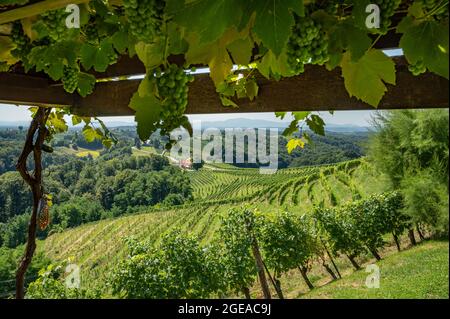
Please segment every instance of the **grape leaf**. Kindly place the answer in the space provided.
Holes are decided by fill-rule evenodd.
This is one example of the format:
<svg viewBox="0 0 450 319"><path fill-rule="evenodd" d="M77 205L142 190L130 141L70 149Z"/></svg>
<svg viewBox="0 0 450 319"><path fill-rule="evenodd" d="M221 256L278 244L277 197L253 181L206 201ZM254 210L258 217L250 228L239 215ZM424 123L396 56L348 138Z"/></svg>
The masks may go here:
<svg viewBox="0 0 450 319"><path fill-rule="evenodd" d="M283 120L287 113L288 112L275 112L275 116L281 118L279 119Z"/></svg>
<svg viewBox="0 0 450 319"><path fill-rule="evenodd" d="M272 77L278 80L282 77L286 77L294 75L293 71L291 69L288 64L287 60L287 56L285 52L284 52L277 57L273 52L269 50L264 56L261 61L257 64L257 68L262 75L269 79Z"/></svg>
<svg viewBox="0 0 450 319"><path fill-rule="evenodd" d="M147 69L151 69L163 63L163 59L164 59L163 55L164 49L162 42L157 42L149 44L142 42L138 42L135 47L136 53L139 58L143 63Z"/></svg>
<svg viewBox="0 0 450 319"><path fill-rule="evenodd" d="M240 21L242 13L242 0L198 0L196 1L169 1L167 5L167 10L169 14L173 16L174 21L180 25L189 28L190 31L199 35L199 45L216 41L224 32L233 26L237 26Z"/></svg>
<svg viewBox="0 0 450 319"><path fill-rule="evenodd" d="M51 112L49 116L47 121L47 125L52 128L55 132L63 132L67 131L68 127L65 121L63 112Z"/></svg>
<svg viewBox="0 0 450 319"><path fill-rule="evenodd" d="M252 40L248 37L243 39L238 39L227 46L227 48L230 52L233 58L233 60L236 64L241 65L248 65L252 56L252 52L254 44Z"/></svg>
<svg viewBox="0 0 450 319"><path fill-rule="evenodd" d="M253 2L256 12L256 18L253 30L257 36L261 39L264 45L274 53L277 58L280 55L288 40L294 22L294 18L292 12L302 15L304 13L303 0L258 0Z"/></svg>
<svg viewBox="0 0 450 319"><path fill-rule="evenodd" d="M199 45L198 38L193 36L188 37L189 49L186 54L186 60L188 65L197 64L208 64L210 71L210 75L214 82L216 87L225 80L231 71L233 64L226 48L228 45L237 39L242 37L242 34L238 33L235 28L231 28L224 33L216 42L202 46Z"/></svg>
<svg viewBox="0 0 450 319"><path fill-rule="evenodd" d="M115 55L115 52L112 44L109 39L105 39L101 41L100 46L94 46L85 42L81 47L80 52L80 60L84 68L88 70L93 67L97 72L104 72L109 65L110 61L109 57Z"/></svg>
<svg viewBox="0 0 450 319"><path fill-rule="evenodd" d="M177 54L185 54L188 49L188 44L186 40L184 39L185 33L185 29L173 23L169 23L168 26L168 45L167 52L168 50L168 55L172 54L176 55Z"/></svg>
<svg viewBox="0 0 450 319"><path fill-rule="evenodd" d="M236 108L238 107L238 105L230 99L222 95L221 94L220 98L223 106L230 106Z"/></svg>
<svg viewBox="0 0 450 319"><path fill-rule="evenodd" d="M146 76L146 80L141 82L139 89L133 96L130 102L129 107L135 110L135 120L137 123L137 131L140 139L144 141L147 140L156 128L156 124L160 121L160 117L162 109L162 102L155 96L153 87L155 86L154 78L153 80Z"/></svg>
<svg viewBox="0 0 450 319"><path fill-rule="evenodd" d="M77 90L79 94L83 97L85 97L93 92L96 81L96 79L93 75L81 72L78 75L78 88Z"/></svg>
<svg viewBox="0 0 450 319"><path fill-rule="evenodd" d="M306 119L306 123L311 130L315 133L323 136L324 134L325 136L325 129L324 131L325 124L322 118L319 116L315 114L313 114L308 118Z"/></svg>
<svg viewBox="0 0 450 319"><path fill-rule="evenodd" d="M337 24L329 30L329 52L331 56L327 66L329 69L333 69L338 66L342 59L344 50L350 52L352 61L356 61L360 59L370 47L372 41L365 31L358 28L349 22L342 22Z"/></svg>
<svg viewBox="0 0 450 319"><path fill-rule="evenodd" d="M26 70L34 66L36 67L36 71L44 71L55 81L60 79L63 74L64 66L71 65L75 65L78 53L78 43L74 41L61 41L63 42L58 42L50 46L38 46L33 48L28 56L28 62Z"/></svg>
<svg viewBox="0 0 450 319"><path fill-rule="evenodd" d="M297 120L293 120L287 128L283 131L282 135L285 136L290 136L299 130L298 122Z"/></svg>
<svg viewBox="0 0 450 319"><path fill-rule="evenodd" d="M245 85L245 89L247 97L252 101L257 97L259 89L258 85L255 80L251 79L250 79L246 81Z"/></svg>
<svg viewBox="0 0 450 319"><path fill-rule="evenodd" d="M395 85L396 79L395 63L381 51L374 49L370 49L359 61L353 62L349 52L345 53L341 62L342 74L346 88L350 96L354 96L371 105L377 107L387 89L383 81L387 83Z"/></svg>
<svg viewBox="0 0 450 319"><path fill-rule="evenodd" d="M75 126L81 123L82 122L82 118L76 115L72 115L72 125Z"/></svg>
<svg viewBox="0 0 450 319"><path fill-rule="evenodd" d="M5 62L8 64L13 64L17 62L17 59L12 56L11 54L11 50L13 50L15 46L10 38L11 37L4 36L0 36L0 62Z"/></svg>
<svg viewBox="0 0 450 319"><path fill-rule="evenodd" d="M295 120L300 121L305 119L311 112L309 111L298 111L296 112L292 112L293 117L294 115Z"/></svg>
<svg viewBox="0 0 450 319"><path fill-rule="evenodd" d="M291 154L293 150L295 150L297 147L304 148L305 143L302 139L296 138L294 138L289 140L286 146L287 146L288 153Z"/></svg>
<svg viewBox="0 0 450 319"><path fill-rule="evenodd" d="M85 125L82 131L82 133L86 141L90 143L96 140L100 140L103 138L103 134L102 133L99 129L95 129L89 125Z"/></svg>
<svg viewBox="0 0 450 319"><path fill-rule="evenodd" d="M24 32L32 42L35 41L38 37L37 31L33 29L33 24L37 18L36 16L34 17L30 17L22 19L21 22L23 29Z"/></svg>
<svg viewBox="0 0 450 319"><path fill-rule="evenodd" d="M128 33L128 29L122 28L113 35L111 39L114 47L120 54L124 54L128 48L133 46L134 42Z"/></svg>
<svg viewBox="0 0 450 319"><path fill-rule="evenodd" d="M445 25L434 21L424 21L421 23L416 23L412 17L405 17L399 26L398 30L403 34L400 41L400 47L402 48L406 58L410 64L414 64L422 60L424 64L430 71L449 79L449 35L448 20Z"/></svg>

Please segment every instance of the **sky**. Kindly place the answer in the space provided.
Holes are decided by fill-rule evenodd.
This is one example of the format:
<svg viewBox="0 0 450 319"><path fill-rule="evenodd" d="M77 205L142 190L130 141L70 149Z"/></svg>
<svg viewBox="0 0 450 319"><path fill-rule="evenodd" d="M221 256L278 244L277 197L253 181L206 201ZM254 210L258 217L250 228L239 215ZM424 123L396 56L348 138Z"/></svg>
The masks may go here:
<svg viewBox="0 0 450 319"><path fill-rule="evenodd" d="M375 111L337 111L332 115L328 112L318 112L327 124L353 125L362 126L369 126L371 115ZM272 113L237 113L231 114L215 114L193 115L189 116L190 120L213 121L220 121L232 119L242 118L263 120L276 121L281 121ZM29 121L30 117L30 113L27 108L23 106L19 106L0 104L0 122L6 122ZM125 117L105 117L101 118L105 123L118 122L125 122L134 123L134 117L130 116Z"/></svg>

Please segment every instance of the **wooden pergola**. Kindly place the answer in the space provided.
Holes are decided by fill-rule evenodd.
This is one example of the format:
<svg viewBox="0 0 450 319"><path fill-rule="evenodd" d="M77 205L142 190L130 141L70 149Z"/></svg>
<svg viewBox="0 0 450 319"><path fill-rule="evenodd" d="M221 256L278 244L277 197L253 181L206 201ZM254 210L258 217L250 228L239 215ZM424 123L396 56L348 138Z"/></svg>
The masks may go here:
<svg viewBox="0 0 450 319"><path fill-rule="evenodd" d="M235 100L239 108L223 107L209 74L199 74L190 86L187 114L295 111L348 110L373 110L373 107L349 95L346 90L339 69L328 71L323 67L310 65L306 67L304 74L275 81L257 75L257 82L259 86L259 96L253 101L246 99ZM128 107L129 101L139 84L139 80L126 80L127 77L145 74L145 67L136 56L132 58L125 55L120 57L118 63L111 66L103 73L88 71L98 79L94 93L84 98L76 94L67 94L60 83L54 82L44 73L30 72L26 74L20 64L13 67L12 71L0 74L0 103L41 106L70 107L72 114L88 116L116 116L133 115L133 110ZM449 108L449 85L448 80L437 75L429 73L414 77L408 70L404 57L396 57L397 82L395 86L387 84L387 91L377 109L430 108ZM47 0L16 8L0 8L0 25L31 16L49 9L62 7L68 3L80 4L89 0ZM399 47L400 35L392 31L376 41L375 48L382 49L394 49ZM170 56L170 62L182 65L184 61L182 56ZM398 15L397 20L403 18Z"/></svg>
<svg viewBox="0 0 450 319"><path fill-rule="evenodd" d="M0 72L0 103L13 104L28 106L41 106L33 119L27 134L26 141L18 162L17 168L23 178L29 185L33 194L33 210L28 230L28 236L25 254L20 262L16 275L16 298L24 298L24 277L37 245L35 241L39 205L43 199L41 154L43 150L43 144L49 132L45 125L52 109L44 106L69 108L71 114L86 116L120 116L133 115L133 110L128 107L131 98L137 90L140 83L139 77L146 73L145 65L135 56L131 58L127 55L122 55L115 64L110 66L105 72L99 73L89 70L81 70L95 76L97 82L93 93L84 98L76 93L70 94L65 91L62 83L53 81L44 73L34 71L26 72L20 63L12 66L8 72ZM233 100L239 108L224 107L209 74L197 74L195 81L190 84L187 114L204 114L250 112L314 111L331 110L374 110L372 106L350 96L346 89L339 67L329 72L323 66L306 65L304 73L298 76L284 78L278 81L270 80L255 72L259 91L258 96L252 101L246 98ZM387 90L377 109L404 109L449 108L449 80L429 72L415 77L408 69L408 64L404 57L393 57L396 67L396 85L386 84ZM22 6L3 6L0 2L0 36L9 35L8 27L12 22L41 14L46 11L61 8L69 4L86 3L90 0L30 0L30 4ZM387 50L399 48L400 35L392 31L385 35L374 38L374 48ZM169 62L184 66L184 55L168 56ZM33 153L35 168L34 173L27 170L27 158ZM266 282L261 260L259 267L260 282ZM393 20L400 21L404 15L394 15ZM111 3L120 4L122 0L110 0ZM264 295L271 297L267 286Z"/></svg>
<svg viewBox="0 0 450 319"><path fill-rule="evenodd" d="M322 67L314 66L307 66L304 74L275 81L268 80L261 76L256 77L260 89L258 97L253 101L246 99L235 100L240 108L223 107L209 74L199 74L190 86L187 114L296 111L349 110L373 110L373 107L353 97L349 97L339 70L329 71ZM134 115L133 110L128 107L129 101L139 84L140 80L123 80L101 81L96 84L94 93L84 98L76 94L66 93L60 83L55 83L44 74L38 73L25 74L18 66L13 73L0 73L0 102L9 104L64 107L71 107L71 113L86 116L117 116ZM431 108L449 108L449 80L431 73L415 76L410 73L403 56L395 59L397 70L397 86L387 85L388 90L380 103L378 109ZM139 59L123 56L118 64L112 66L102 75L111 78L144 74L146 69ZM100 75L96 73L98 80Z"/></svg>

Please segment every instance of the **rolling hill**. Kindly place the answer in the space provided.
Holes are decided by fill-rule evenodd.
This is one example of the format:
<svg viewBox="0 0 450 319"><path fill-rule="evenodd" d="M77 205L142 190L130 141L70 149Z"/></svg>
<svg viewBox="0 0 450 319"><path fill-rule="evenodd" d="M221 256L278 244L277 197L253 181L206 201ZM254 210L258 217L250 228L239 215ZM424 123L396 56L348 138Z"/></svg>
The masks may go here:
<svg viewBox="0 0 450 319"><path fill-rule="evenodd" d="M142 213L90 223L49 236L46 240L39 243L38 249L42 249L52 260L61 261L69 258L81 267L82 285L89 287L101 287L106 283L108 271L127 254L124 238L131 236L141 240L152 240L157 242L161 234L171 229L179 228L183 231L195 233L205 243L213 238L220 223L220 217L227 213L228 209L245 202L251 202L263 211L269 211L285 209L297 213L310 211L314 205L322 202L328 206L344 202L356 197L362 197L382 191L383 180L365 160L356 160L332 165L316 166L300 168L283 169L272 175L261 175L257 169L242 169L222 164L208 164L199 171L186 172L191 178L195 200L182 206L167 208L158 208Z"/></svg>

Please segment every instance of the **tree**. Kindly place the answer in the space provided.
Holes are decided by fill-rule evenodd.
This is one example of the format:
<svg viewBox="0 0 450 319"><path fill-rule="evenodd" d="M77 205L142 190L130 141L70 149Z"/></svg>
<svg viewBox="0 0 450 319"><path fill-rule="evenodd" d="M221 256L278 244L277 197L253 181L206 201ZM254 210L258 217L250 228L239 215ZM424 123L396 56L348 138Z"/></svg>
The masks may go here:
<svg viewBox="0 0 450 319"><path fill-rule="evenodd" d="M449 158L449 110L436 110L432 112L423 110L424 111L399 111L381 112L373 119L377 129L369 145L369 156L381 172L385 173L389 177L391 189L399 189L403 195L405 207L404 212L416 223L428 224L437 230L445 230L445 212L442 218L436 218L443 210L436 207L446 207L448 194ZM437 202L431 205L429 213L434 216L434 221L430 225L427 217L427 209L423 209L431 197ZM409 232L412 243L416 241L411 228ZM424 200L424 206L419 205L420 198ZM428 197L419 194L428 192ZM447 192L447 196L442 195L443 190Z"/></svg>
<svg viewBox="0 0 450 319"><path fill-rule="evenodd" d="M277 290L281 291L280 281L277 278L283 273L289 270L298 268L309 288L313 289L314 287L308 278L307 273L312 256L313 257L315 249L315 241L311 233L312 225L305 215L298 217L291 213L287 212L281 212L283 213L273 214L265 219L261 231L261 243L263 250L265 259L269 268L273 269L275 273L274 278L276 284Z"/></svg>
<svg viewBox="0 0 450 319"><path fill-rule="evenodd" d="M343 210L337 209L326 209L317 207L313 213L313 217L317 220L316 224L328 234L328 238L326 240L330 245L332 250L335 254L340 253L346 255L356 270L361 269L355 258L365 252L366 250L359 238L358 232L356 228Z"/></svg>
<svg viewBox="0 0 450 319"><path fill-rule="evenodd" d="M256 211L247 206L230 209L225 218L222 219L220 230L221 238L228 238L224 243L224 251L225 255L224 259L227 279L229 287L236 292L243 292L246 297L249 298L249 287L254 283L257 274L258 276L262 291L265 298L270 298L270 292L267 283L264 266L259 247L258 239L258 234L260 227L260 214Z"/></svg>
<svg viewBox="0 0 450 319"><path fill-rule="evenodd" d="M153 247L148 243L139 243L132 239L127 239L130 253L129 258L119 264L115 271L111 280L114 293L120 296L131 298L206 298L222 290L223 273L217 259L218 255L214 247L210 246L204 248L200 246L196 237L189 235L184 235L177 230L162 236L160 245Z"/></svg>

